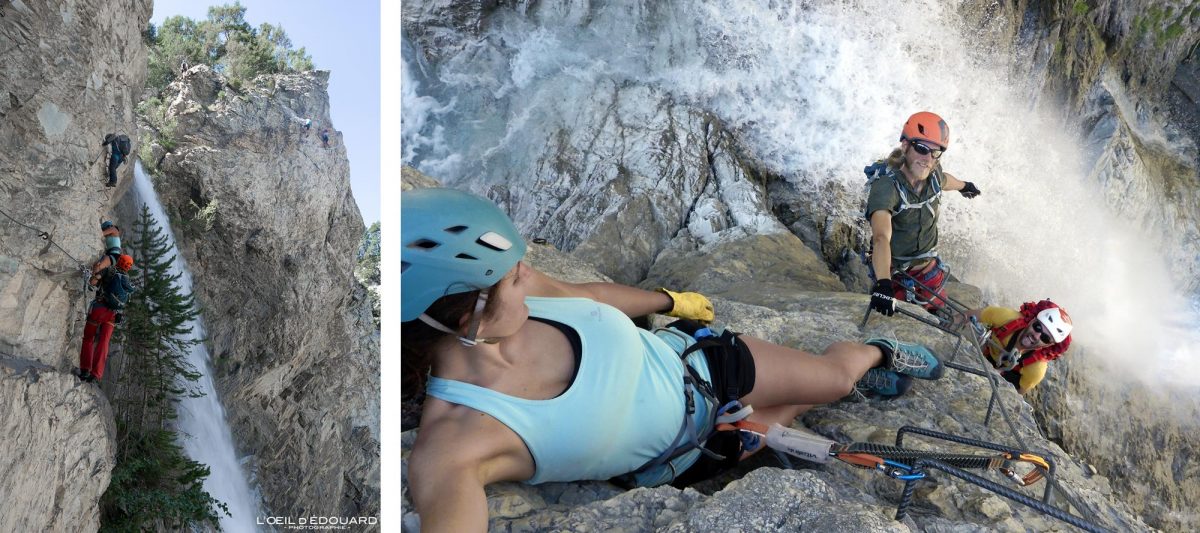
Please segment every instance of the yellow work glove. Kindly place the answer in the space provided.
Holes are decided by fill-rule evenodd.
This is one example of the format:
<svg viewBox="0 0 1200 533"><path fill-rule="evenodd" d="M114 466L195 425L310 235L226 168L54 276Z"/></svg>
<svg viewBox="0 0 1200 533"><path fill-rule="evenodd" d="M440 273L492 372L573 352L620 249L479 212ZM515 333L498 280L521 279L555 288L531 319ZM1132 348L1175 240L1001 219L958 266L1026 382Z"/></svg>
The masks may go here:
<svg viewBox="0 0 1200 533"><path fill-rule="evenodd" d="M712 322L715 317L712 303L702 294L694 292L674 292L661 287L655 291L668 295L673 301L672 309L665 314L668 316L692 320L706 324Z"/></svg>

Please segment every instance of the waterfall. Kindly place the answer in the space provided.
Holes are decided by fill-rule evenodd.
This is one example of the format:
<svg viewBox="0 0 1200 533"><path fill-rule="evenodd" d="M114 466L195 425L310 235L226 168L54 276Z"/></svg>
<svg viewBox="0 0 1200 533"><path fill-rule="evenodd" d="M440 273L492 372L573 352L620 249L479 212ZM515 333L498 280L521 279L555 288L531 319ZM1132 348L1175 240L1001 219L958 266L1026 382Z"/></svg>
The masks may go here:
<svg viewBox="0 0 1200 533"><path fill-rule="evenodd" d="M202 342L192 345L186 358L201 375L194 386L205 395L198 398L184 398L179 401L177 428L180 432L183 448L190 458L208 466L211 471L204 483L204 489L214 498L226 504L231 516L222 516L220 523L224 532L244 532L257 531L256 521L261 515L257 503L259 498L248 482L247 474L238 460L229 426L215 388L209 363L209 353ZM170 273L179 275L178 283L183 294L191 294L193 289L191 274L182 255L179 251L167 217L148 177L138 161L135 165L135 187L141 202L147 204L153 218L168 239L175 259ZM192 339L204 338L205 330L197 317L190 325Z"/></svg>
<svg viewBox="0 0 1200 533"><path fill-rule="evenodd" d="M951 128L951 146L942 160L947 172L978 185L984 194L971 201L949 192L943 203L939 249L957 277L984 290L987 302L1016 308L1021 302L1050 297L1069 309L1076 323L1075 346L1145 379L1200 383L1200 364L1187 354L1198 326L1191 301L1177 295L1193 285L1194 256L1179 264L1182 248L1171 221L1146 219L1157 199L1136 175L1096 176L1096 150L1123 152L1103 144L1086 146L1037 101L1045 73L1024 41L1010 50L988 49L987 29L965 23L956 2L686 0L678 2L617 1L601 3L578 0L497 8L481 31L436 50L436 64L423 64L408 40L403 51L405 161L452 186L485 192L510 175L530 182L501 184L516 189L601 173L611 160L584 160L566 176L555 174L554 132L598 131L654 114L657 102L617 101L611 94L646 86L715 116L736 136L749 161L783 177L800 190L819 194L831 184L852 191L864 190L863 167L895 147L903 121L914 111L931 110L945 117ZM654 154L656 139L629 138L621 153ZM447 42L444 28L433 28L441 42Z"/></svg>

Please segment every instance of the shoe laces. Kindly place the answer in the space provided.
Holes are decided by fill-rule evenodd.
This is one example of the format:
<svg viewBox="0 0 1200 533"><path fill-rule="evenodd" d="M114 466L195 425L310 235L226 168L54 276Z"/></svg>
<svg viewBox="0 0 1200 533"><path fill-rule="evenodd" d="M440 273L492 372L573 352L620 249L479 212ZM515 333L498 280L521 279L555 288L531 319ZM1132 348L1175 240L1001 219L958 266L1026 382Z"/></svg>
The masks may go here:
<svg viewBox="0 0 1200 533"><path fill-rule="evenodd" d="M879 369L873 367L857 381L854 390L856 394L863 395L863 390L871 392L888 387L889 383L887 374Z"/></svg>
<svg viewBox="0 0 1200 533"><path fill-rule="evenodd" d="M902 373L906 370L912 369L914 370L925 369L930 367L928 360L912 351L897 341L893 345L893 351L891 359L891 366L893 370Z"/></svg>

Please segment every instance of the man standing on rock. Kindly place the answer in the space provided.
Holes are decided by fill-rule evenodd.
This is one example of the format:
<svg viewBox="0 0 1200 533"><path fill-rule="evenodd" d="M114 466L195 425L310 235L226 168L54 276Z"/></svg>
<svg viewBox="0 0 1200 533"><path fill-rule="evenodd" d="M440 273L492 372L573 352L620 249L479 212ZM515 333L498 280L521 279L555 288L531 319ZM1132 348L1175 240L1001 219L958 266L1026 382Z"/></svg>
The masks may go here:
<svg viewBox="0 0 1200 533"><path fill-rule="evenodd" d="M123 254L118 257L115 266L105 269L101 274L97 295L90 308L84 332L80 354L80 367L79 378L86 382L93 382L102 378L108 353L109 343L116 323L120 323L122 319L121 311L134 290L126 274L133 267L133 257Z"/></svg>
<svg viewBox="0 0 1200 533"><path fill-rule="evenodd" d="M871 308L887 316L894 315L896 298L923 305L929 312L936 313L945 304L943 287L948 269L938 256L938 219L942 191L958 191L968 199L978 196L981 191L972 183L959 180L942 170L939 159L949 146L949 127L939 115L923 111L912 115L903 126L899 145L887 158L865 169L868 179L869 194L865 214L871 225L872 249L869 265L872 279L876 279L871 292ZM909 275L930 289L932 293L916 286ZM878 272L887 272L893 275L880 277Z"/></svg>
<svg viewBox="0 0 1200 533"><path fill-rule="evenodd" d="M117 183L117 169L124 161L131 151L131 143L128 135L110 133L105 136L101 146L110 146L110 152L108 170L108 174L109 178L106 187L114 187Z"/></svg>

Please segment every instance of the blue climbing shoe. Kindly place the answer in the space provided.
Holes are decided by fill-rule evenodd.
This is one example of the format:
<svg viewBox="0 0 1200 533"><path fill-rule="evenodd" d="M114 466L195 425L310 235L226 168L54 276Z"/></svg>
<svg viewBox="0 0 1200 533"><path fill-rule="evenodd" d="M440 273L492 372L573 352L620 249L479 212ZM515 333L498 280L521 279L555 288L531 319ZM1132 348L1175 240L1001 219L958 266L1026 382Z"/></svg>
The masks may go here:
<svg viewBox="0 0 1200 533"><path fill-rule="evenodd" d="M891 399L902 395L912 386L912 377L879 367L868 370L855 384L855 394L866 398L885 399Z"/></svg>
<svg viewBox="0 0 1200 533"><path fill-rule="evenodd" d="M921 379L931 380L938 379L943 375L945 367L940 359L930 350L922 345L910 343L902 343L892 339L875 338L865 341L865 343L880 348L884 355L884 363L883 368L902 374Z"/></svg>

